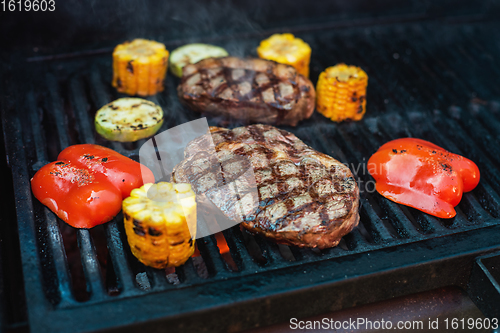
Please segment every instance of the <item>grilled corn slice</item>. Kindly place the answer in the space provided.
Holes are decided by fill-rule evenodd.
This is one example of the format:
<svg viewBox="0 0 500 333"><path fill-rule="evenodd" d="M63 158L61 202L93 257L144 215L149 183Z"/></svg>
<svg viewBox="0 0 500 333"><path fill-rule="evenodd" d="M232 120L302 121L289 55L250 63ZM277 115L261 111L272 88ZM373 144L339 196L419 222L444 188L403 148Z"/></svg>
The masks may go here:
<svg viewBox="0 0 500 333"><path fill-rule="evenodd" d="M153 41L142 39L136 39L131 42L126 42L117 46L113 53L113 79L112 84L120 92L132 95L148 96L153 95L163 90L163 84L166 74L169 53L163 44Z"/></svg>
<svg viewBox="0 0 500 333"><path fill-rule="evenodd" d="M293 34L286 33L284 34L275 34L265 40L261 41L260 45L257 49L257 53L260 58L276 61L276 62L291 65L297 70L297 72L307 77L309 76L309 66L311 54L311 47L300 38L295 38Z"/></svg>
<svg viewBox="0 0 500 333"><path fill-rule="evenodd" d="M328 68L320 74L316 88L317 100L316 105L318 112L334 121L338 122L346 120L353 120L357 121L363 118L366 111L366 91L368 80L368 76L361 68L344 64L340 64Z"/></svg>
<svg viewBox="0 0 500 333"><path fill-rule="evenodd" d="M195 246L194 241L196 234L196 206L195 195L189 184L173 184L166 182L161 182L156 184L146 184L140 188L132 190L130 197L126 198L122 204L126 234L133 255L146 265L156 268L161 268L177 266L184 264L194 252Z"/></svg>

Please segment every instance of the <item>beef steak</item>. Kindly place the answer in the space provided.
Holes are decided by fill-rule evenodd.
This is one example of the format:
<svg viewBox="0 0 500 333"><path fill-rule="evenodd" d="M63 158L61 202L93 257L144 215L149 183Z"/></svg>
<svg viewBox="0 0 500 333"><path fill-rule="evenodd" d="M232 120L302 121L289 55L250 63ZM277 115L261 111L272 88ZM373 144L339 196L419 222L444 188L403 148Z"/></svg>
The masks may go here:
<svg viewBox="0 0 500 333"><path fill-rule="evenodd" d="M315 91L311 81L296 72L294 68L290 66L263 59L243 59L235 57L226 57L224 58L208 58L197 63L188 65L183 68L183 76L177 90L181 102L197 112L206 113L230 120L235 119L248 124L256 122L260 123L296 126L298 122L311 116L315 106Z"/></svg>
<svg viewBox="0 0 500 333"><path fill-rule="evenodd" d="M207 157L207 136L192 141L185 149L185 159L174 168L172 175L173 182L190 182L197 195L207 198L230 218L237 219L239 214L243 213L241 225L252 233L259 233L278 242L303 247L316 247L321 249L336 246L342 237L349 232L358 224L359 190L351 171L343 164L331 157L316 151L305 144L293 134L269 125L260 124L236 128L232 130L216 127L209 128L217 156ZM241 177L251 165L255 179L253 185L246 177ZM252 198L249 190L252 185L257 188L258 198ZM227 184L236 186L226 188L223 192L213 190L219 186ZM236 196L231 191L238 191L238 200L227 199ZM257 200L256 205L252 205L252 200Z"/></svg>

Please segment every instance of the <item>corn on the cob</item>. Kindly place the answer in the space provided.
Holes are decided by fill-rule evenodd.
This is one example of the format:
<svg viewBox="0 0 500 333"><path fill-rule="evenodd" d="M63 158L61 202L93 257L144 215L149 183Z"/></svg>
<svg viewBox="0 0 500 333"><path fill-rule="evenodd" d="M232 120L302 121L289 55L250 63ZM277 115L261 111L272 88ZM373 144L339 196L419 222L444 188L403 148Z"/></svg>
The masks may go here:
<svg viewBox="0 0 500 333"><path fill-rule="evenodd" d="M113 79L112 84L120 92L132 95L148 96L153 95L163 90L163 84L166 74L169 53L165 48L164 44L153 41L142 39L136 39L131 42L126 42L117 46L113 53Z"/></svg>
<svg viewBox="0 0 500 333"><path fill-rule="evenodd" d="M348 66L344 64L340 64L328 68L320 74L317 84L316 92L317 98L316 107L320 113L334 121L338 122L346 120L353 120L357 121L363 118L366 111L366 91L368 80L368 76L361 68L353 66Z"/></svg>
<svg viewBox="0 0 500 333"><path fill-rule="evenodd" d="M184 264L194 252L195 246L194 240L196 235L196 206L195 195L189 184L173 184L166 182L161 182L156 184L146 184L140 188L132 190L130 197L126 198L122 204L126 234L132 252L143 264L156 268L161 268L177 266Z"/></svg>
<svg viewBox="0 0 500 333"><path fill-rule="evenodd" d="M291 65L297 70L297 72L307 77L309 76L309 66L311 54L311 47L300 38L295 38L293 34L286 33L284 34L275 34L267 39L262 41L257 49L257 52L260 58L276 61L276 62Z"/></svg>

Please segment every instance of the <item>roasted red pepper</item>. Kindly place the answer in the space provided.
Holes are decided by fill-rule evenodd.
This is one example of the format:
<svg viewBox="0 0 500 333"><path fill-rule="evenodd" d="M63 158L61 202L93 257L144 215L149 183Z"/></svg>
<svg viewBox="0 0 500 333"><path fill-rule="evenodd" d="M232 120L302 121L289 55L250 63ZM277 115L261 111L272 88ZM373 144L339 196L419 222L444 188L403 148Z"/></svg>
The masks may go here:
<svg viewBox="0 0 500 333"><path fill-rule="evenodd" d="M41 168L31 180L31 185L34 196L67 223L78 228L90 228L111 220L121 209L122 198L127 197L132 189L142 186L144 182L154 182L154 176L150 170L136 162L110 149L95 145L86 144L68 147L59 154L58 161L50 163Z"/></svg>
<svg viewBox="0 0 500 333"><path fill-rule="evenodd" d="M368 171L376 181L376 190L385 197L395 202L412 207L441 218L453 218L456 214L454 207L460 202L463 192L468 192L476 187L480 179L480 172L475 163L464 157L449 152L444 149L425 140L410 138L404 138L391 141L381 146L375 154L368 160Z"/></svg>
<svg viewBox="0 0 500 333"><path fill-rule="evenodd" d="M54 212L60 218L74 227L81 228L90 228L110 220L120 211L122 198L121 193L103 174L92 172L85 168L80 168L72 164L62 161L57 161L46 165L39 170L32 179L31 184L33 193L38 200Z"/></svg>
<svg viewBox="0 0 500 333"><path fill-rule="evenodd" d="M58 160L62 160L69 161L75 165L83 168L87 168L92 171L104 174L108 179L112 183L122 192L122 198L128 197L133 189L141 187L145 183L154 183L155 181L153 173L148 168L141 164L108 148L92 144L81 144L71 146L63 150L58 156Z"/></svg>

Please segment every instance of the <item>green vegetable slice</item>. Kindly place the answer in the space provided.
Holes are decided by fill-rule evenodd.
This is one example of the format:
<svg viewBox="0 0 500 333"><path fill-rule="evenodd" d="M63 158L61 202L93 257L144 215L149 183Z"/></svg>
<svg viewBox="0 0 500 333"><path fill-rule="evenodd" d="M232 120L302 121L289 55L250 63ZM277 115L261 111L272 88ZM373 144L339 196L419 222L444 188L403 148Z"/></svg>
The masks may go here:
<svg viewBox="0 0 500 333"><path fill-rule="evenodd" d="M170 69L172 73L178 77L182 77L182 69L185 65L189 64L193 64L207 58L216 58L228 56L228 52L224 49L220 47L212 45L206 44L194 43L196 44L188 44L173 50L169 58L170 64Z"/></svg>
<svg viewBox="0 0 500 333"><path fill-rule="evenodd" d="M95 126L98 133L105 138L112 141L127 142L132 142L154 135L161 127L163 123L163 111L161 107L150 101L139 98L122 98L109 103L98 110L95 116Z"/></svg>

